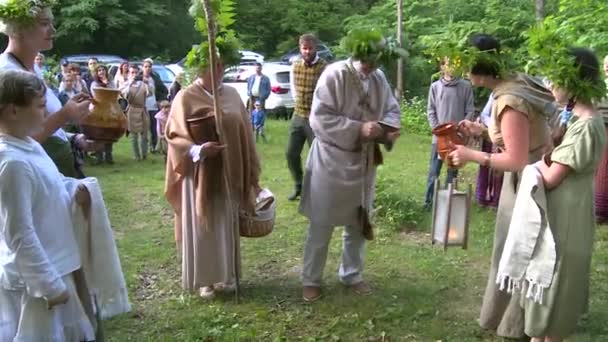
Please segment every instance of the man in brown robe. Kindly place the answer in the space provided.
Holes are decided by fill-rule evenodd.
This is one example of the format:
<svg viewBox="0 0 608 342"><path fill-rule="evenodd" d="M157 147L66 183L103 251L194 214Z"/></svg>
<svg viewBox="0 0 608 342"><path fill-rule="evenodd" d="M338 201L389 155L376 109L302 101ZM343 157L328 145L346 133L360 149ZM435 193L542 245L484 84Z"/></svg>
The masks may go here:
<svg viewBox="0 0 608 342"><path fill-rule="evenodd" d="M175 213L175 238L182 255L182 287L190 291L198 291L202 298L212 298L219 285L224 286L233 284L240 269L239 234L239 211L253 212L255 196L259 190L258 182L260 171L259 161L256 152L249 116L236 90L228 86L222 86L218 89L221 115L215 116L211 91L211 75L206 71L202 76L175 96L165 131L168 147L165 194ZM215 130L215 120L221 118L224 135L219 143ZM223 73L219 72L218 83ZM222 65L217 70L224 70Z"/></svg>

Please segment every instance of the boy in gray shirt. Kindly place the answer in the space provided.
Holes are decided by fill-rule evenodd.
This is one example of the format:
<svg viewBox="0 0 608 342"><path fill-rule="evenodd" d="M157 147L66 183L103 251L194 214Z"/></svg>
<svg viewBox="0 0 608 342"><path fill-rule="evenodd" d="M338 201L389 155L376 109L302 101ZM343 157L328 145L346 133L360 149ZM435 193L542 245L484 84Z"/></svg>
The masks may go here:
<svg viewBox="0 0 608 342"><path fill-rule="evenodd" d="M449 69L447 57L441 63L441 71L442 75L440 79L432 83L429 90L427 112L429 124L432 129L444 123L452 122L457 124L464 119L472 119L475 113L472 85L469 81L452 76ZM438 158L437 147L437 138L433 135L432 140L430 164L425 197L425 207L430 207L433 200L433 192L435 180L440 176L443 161ZM448 168L446 183L451 183L453 179L457 177L458 170Z"/></svg>

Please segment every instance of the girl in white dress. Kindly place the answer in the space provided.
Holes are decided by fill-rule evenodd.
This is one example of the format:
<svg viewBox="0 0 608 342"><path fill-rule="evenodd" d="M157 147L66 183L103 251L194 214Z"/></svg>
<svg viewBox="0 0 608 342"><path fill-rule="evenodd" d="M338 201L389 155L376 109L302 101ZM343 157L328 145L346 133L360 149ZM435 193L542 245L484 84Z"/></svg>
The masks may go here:
<svg viewBox="0 0 608 342"><path fill-rule="evenodd" d="M0 341L90 341L95 339L93 325L77 294L72 273L81 267L79 250L74 235L70 210L73 199L66 188L66 180L40 145L30 136L43 128L45 108L45 84L33 74L18 70L0 70ZM74 200L87 212L90 205L90 196L85 187L79 187Z"/></svg>

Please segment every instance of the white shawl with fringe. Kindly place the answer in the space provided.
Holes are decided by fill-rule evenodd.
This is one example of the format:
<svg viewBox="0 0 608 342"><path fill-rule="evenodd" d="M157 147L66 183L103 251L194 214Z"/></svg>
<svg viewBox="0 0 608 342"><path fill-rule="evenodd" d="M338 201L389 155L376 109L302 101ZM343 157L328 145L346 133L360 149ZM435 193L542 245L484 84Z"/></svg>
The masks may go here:
<svg viewBox="0 0 608 342"><path fill-rule="evenodd" d="M544 292L552 283L556 260L556 251L554 238L548 223L546 198L542 176L537 168L532 165L528 165L523 170L520 184L516 199L508 234L498 268L496 283L510 294L515 290L522 291L525 281L527 286L526 297L542 305Z"/></svg>

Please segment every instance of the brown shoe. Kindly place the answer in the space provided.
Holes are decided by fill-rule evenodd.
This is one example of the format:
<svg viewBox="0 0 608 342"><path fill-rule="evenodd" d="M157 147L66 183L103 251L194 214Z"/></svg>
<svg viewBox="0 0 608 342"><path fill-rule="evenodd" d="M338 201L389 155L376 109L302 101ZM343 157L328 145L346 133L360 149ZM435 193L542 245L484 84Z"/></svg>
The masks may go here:
<svg viewBox="0 0 608 342"><path fill-rule="evenodd" d="M372 288L371 288L366 282L362 281L360 282L349 286L354 293L361 296L367 296L372 294L373 292Z"/></svg>
<svg viewBox="0 0 608 342"><path fill-rule="evenodd" d="M322 297L321 291L320 287L308 286L304 286L303 289L303 300L307 303L311 303L316 301Z"/></svg>

